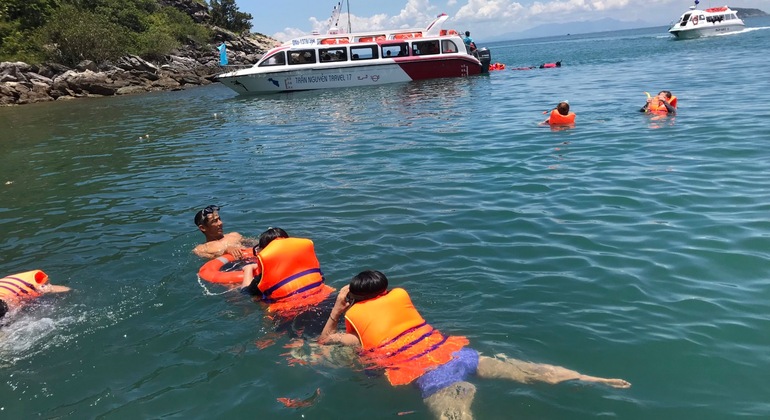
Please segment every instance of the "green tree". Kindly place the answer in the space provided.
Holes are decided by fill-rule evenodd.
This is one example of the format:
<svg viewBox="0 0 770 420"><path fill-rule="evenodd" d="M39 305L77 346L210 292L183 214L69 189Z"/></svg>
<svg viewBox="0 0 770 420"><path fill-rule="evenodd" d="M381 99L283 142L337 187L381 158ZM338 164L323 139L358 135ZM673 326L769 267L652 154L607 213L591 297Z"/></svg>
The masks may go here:
<svg viewBox="0 0 770 420"><path fill-rule="evenodd" d="M126 28L111 22L106 16L77 8L71 5L64 5L55 12L47 24L41 28L40 36L47 47L50 58L65 65L73 66L86 59L99 63L117 58L131 50L131 38Z"/></svg>
<svg viewBox="0 0 770 420"><path fill-rule="evenodd" d="M252 26L251 22L252 16L251 14L240 12L234 0L210 0L210 8L211 24L236 32L241 32L250 30Z"/></svg>

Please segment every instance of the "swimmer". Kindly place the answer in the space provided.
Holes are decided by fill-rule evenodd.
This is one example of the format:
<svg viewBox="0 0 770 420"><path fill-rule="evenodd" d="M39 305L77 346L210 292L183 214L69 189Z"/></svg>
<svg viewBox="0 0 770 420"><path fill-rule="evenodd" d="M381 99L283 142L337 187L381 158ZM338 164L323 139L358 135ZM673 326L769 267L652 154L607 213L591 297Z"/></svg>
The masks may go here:
<svg viewBox="0 0 770 420"><path fill-rule="evenodd" d="M557 366L522 361L505 357L486 357L467 346L468 340L464 337L443 335L426 323L414 307L406 291L399 288L388 290L388 280L380 271L364 271L353 277L349 285L340 290L330 316L318 341L322 344L340 344L362 349L362 360L375 367L385 369L385 374L392 385L403 385L414 382L421 391L423 400L437 419L459 419L472 418L471 405L477 388L465 379L474 374L483 378L499 378L524 383L541 382L552 384L575 380L600 384L616 388L627 388L632 385L625 380L591 376ZM338 332L339 320L344 316L346 332Z"/></svg>
<svg viewBox="0 0 770 420"><path fill-rule="evenodd" d="M541 123L541 125L569 125L574 124L576 115L570 111L570 107L569 102L565 100L559 103L556 108L551 111L549 118Z"/></svg>
<svg viewBox="0 0 770 420"><path fill-rule="evenodd" d="M219 207L214 205L210 205L197 212L194 218L194 222L198 228L205 236L206 242L197 246L193 249L193 253L202 258L211 259L216 258L224 254L229 254L238 259L243 257L241 249L250 247L246 239L236 232L232 232L224 234L222 221L219 215Z"/></svg>
<svg viewBox="0 0 770 420"><path fill-rule="evenodd" d="M644 92L647 96L647 101L644 106L640 110L640 112L663 114L676 115L676 109L677 99L670 91L662 90L657 96L653 97L648 93Z"/></svg>
<svg viewBox="0 0 770 420"><path fill-rule="evenodd" d="M59 285L55 285L48 283L49 278L47 274L40 270L35 270L7 276L0 280L0 318L4 317L6 313L16 309L33 300L47 293L61 293L71 291L69 287Z"/></svg>
<svg viewBox="0 0 770 420"><path fill-rule="evenodd" d="M259 298L268 304L268 312L275 313L285 320L293 319L310 308L316 307L332 294L334 289L324 283L324 278L314 248L314 244L310 239L289 237L288 233L281 228L271 227L259 236L259 242L254 250L258 260L256 264L249 264L243 267L244 278L241 287L242 291ZM326 317L320 319L321 325ZM323 327L319 325L317 332Z"/></svg>

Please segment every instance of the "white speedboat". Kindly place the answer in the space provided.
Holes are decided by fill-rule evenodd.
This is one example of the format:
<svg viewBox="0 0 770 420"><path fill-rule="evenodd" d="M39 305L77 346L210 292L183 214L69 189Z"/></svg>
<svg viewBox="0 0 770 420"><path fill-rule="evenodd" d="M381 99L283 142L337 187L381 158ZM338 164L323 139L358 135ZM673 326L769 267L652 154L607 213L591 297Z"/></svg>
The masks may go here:
<svg viewBox="0 0 770 420"><path fill-rule="evenodd" d="M717 35L733 32L741 31L745 26L744 22L737 16L737 13L726 6L710 8L703 10L698 10L695 6L691 6L689 11L685 12L676 23L672 25L668 32L680 39L687 39Z"/></svg>
<svg viewBox="0 0 770 420"><path fill-rule="evenodd" d="M456 31L441 29L448 16L442 13L424 29L378 30L354 33L342 33L338 27L331 28L327 34L317 34L296 38L270 50L252 67L218 75L216 79L239 94L259 94L319 89L368 86L425 79L473 76L487 71L492 57L487 49L470 50Z"/></svg>

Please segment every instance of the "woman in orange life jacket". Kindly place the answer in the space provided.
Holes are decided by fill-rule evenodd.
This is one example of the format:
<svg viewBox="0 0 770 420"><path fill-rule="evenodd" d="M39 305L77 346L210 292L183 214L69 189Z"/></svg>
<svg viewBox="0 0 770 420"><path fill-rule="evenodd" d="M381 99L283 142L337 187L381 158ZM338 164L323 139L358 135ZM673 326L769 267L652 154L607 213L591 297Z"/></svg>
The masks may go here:
<svg viewBox="0 0 770 420"><path fill-rule="evenodd" d="M259 236L258 245L253 248L258 260L257 264L250 264L243 267L244 279L241 285L241 291L258 297L268 305L268 314L277 316L279 323L279 330L291 326L295 329L301 329L304 334L317 336L323 327L325 320L333 305L333 298L330 297L334 289L324 283L324 278L311 240L303 238L290 238L286 231L280 228L271 227Z"/></svg>
<svg viewBox="0 0 770 420"><path fill-rule="evenodd" d="M6 313L22 306L28 302L37 298L47 293L59 293L71 291L70 287L48 284L49 276L41 270L33 270L26 272L7 276L0 279L0 318L4 317Z"/></svg>
<svg viewBox="0 0 770 420"><path fill-rule="evenodd" d="M571 380L599 383L617 388L627 388L632 385L624 380L589 376L561 367L506 358L502 359L487 357L466 346L469 341L464 337L446 336L431 327L419 314L405 290L397 288L388 291L388 280L380 271L364 271L353 277L351 283L340 290L329 318L319 339L320 344L336 343L361 348L361 358L371 366L385 370L385 374L392 385L402 385L414 382L421 391L424 401L436 418L472 418L470 409L476 387L465 380L473 374L486 378L500 378L525 383L538 381L553 384ZM337 333L339 321L344 314L346 331Z"/></svg>
<svg viewBox="0 0 770 420"><path fill-rule="evenodd" d="M658 95L654 97L648 97L647 102L640 110L640 112L675 115L676 111L677 98L669 91L660 91Z"/></svg>
<svg viewBox="0 0 770 420"><path fill-rule="evenodd" d="M570 107L568 101L565 100L559 103L550 113L549 118L541 123L543 125L571 125L575 123L576 115L570 111Z"/></svg>

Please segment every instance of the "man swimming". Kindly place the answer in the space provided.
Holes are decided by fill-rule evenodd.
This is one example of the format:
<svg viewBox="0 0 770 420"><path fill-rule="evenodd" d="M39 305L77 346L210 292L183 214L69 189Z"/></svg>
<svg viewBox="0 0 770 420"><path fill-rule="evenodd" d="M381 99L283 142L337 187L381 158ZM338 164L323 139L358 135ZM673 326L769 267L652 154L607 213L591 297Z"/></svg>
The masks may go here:
<svg viewBox="0 0 770 420"><path fill-rule="evenodd" d="M211 259L216 258L226 253L231 255L238 259L242 258L242 248L251 248L240 233L234 232L224 234L223 227L223 223L219 215L219 206L210 205L197 212L194 218L194 222L198 228L205 236L206 242L197 246L193 249L193 253L202 258Z"/></svg>

